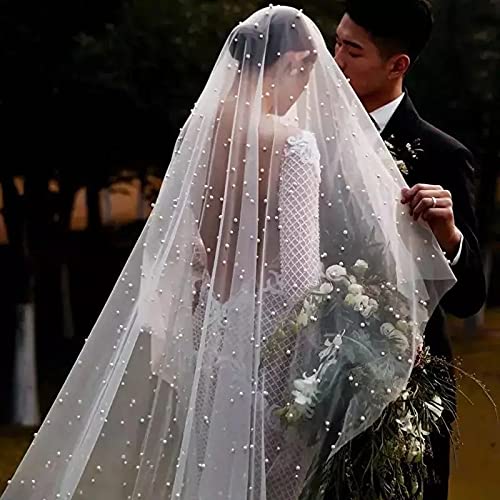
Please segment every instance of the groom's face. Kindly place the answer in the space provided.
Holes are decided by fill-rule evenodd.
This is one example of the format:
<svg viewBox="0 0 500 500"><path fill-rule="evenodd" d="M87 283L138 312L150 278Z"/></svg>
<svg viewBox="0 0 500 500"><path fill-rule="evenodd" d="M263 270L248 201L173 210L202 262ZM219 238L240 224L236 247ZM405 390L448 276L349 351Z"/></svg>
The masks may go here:
<svg viewBox="0 0 500 500"><path fill-rule="evenodd" d="M346 13L339 24L336 32L335 49L335 59L340 68L349 80L353 88L362 101L383 91L388 82L388 67L387 60L383 58L371 35L363 28L356 24Z"/></svg>

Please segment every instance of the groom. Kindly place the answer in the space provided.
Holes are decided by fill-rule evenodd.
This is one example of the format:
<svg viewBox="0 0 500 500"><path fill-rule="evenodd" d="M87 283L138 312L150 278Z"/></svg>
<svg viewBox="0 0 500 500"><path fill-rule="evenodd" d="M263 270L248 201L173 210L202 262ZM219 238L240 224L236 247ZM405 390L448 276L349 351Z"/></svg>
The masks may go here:
<svg viewBox="0 0 500 500"><path fill-rule="evenodd" d="M474 210L474 160L469 150L456 140L422 119L416 110L404 86L404 79L430 38L433 22L431 8L427 0L347 0L345 13L337 29L335 45L335 58L385 140L391 143L395 151L403 156L406 164L405 173L406 181L411 188L402 190L401 200L416 220L420 218L428 222L436 238L447 257L458 280L456 285L446 296L430 320L425 332L426 342L433 354L451 359L452 355L450 343L445 332L445 314L450 313L463 319L478 312L485 300L485 283L480 252L476 235L476 222ZM443 431L432 436L433 456L428 465L431 478L425 488L425 500L444 500L448 498L448 489L450 442L449 435Z"/></svg>

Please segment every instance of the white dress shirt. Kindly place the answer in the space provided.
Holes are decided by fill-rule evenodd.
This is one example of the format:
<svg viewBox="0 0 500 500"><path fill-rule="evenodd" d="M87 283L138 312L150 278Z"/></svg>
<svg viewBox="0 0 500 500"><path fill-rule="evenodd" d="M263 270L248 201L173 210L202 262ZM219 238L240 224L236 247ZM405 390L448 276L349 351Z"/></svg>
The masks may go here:
<svg viewBox="0 0 500 500"><path fill-rule="evenodd" d="M406 93L402 93L401 95L392 101L375 110L370 113L371 118L373 119L378 128L381 133L385 128L395 112L401 103ZM462 252L463 244L463 236L462 234L460 241L458 250L456 255L452 261L450 261L450 265L453 266L457 264L460 258Z"/></svg>
<svg viewBox="0 0 500 500"><path fill-rule="evenodd" d="M381 133L385 128L402 101L406 93L402 93L399 97L379 108L371 112L370 115L377 125Z"/></svg>

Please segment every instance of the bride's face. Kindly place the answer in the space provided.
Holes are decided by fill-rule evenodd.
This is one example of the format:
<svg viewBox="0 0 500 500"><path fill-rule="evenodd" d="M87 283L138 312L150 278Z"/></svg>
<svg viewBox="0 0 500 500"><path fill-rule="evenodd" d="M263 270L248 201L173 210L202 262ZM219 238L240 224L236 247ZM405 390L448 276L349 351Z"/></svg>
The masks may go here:
<svg viewBox="0 0 500 500"><path fill-rule="evenodd" d="M310 75L318 55L314 51L306 50L305 51L295 52L290 51L283 55L278 62L271 67L265 76L264 91L264 99L268 101L268 111L279 116L285 115L303 93L309 81Z"/></svg>

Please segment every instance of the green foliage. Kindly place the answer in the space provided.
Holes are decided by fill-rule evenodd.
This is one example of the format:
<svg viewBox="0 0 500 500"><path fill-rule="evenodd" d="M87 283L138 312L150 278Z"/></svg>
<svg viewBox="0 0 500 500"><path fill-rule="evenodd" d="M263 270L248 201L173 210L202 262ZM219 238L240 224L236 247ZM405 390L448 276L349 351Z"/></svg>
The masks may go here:
<svg viewBox="0 0 500 500"><path fill-rule="evenodd" d="M498 36L498 25L500 21L500 2L496 0L484 0L480 2L473 2L469 0L435 0L436 28L429 46L415 70L410 76L409 81L421 109L430 120L441 125L451 133L457 135L481 156L487 155L492 147L498 152L499 127L500 79L500 40Z"/></svg>
<svg viewBox="0 0 500 500"><path fill-rule="evenodd" d="M170 124L178 127L201 91L231 30L255 10L267 4L259 1L235 2L228 0L168 0L132 0L125 5L121 21L115 25L108 25L105 36L93 37L83 33L78 36L79 48L75 55L75 75L87 84L102 88L113 89L125 93L139 108L168 113ZM314 13L327 32L333 32L334 23L340 12L338 4L334 2L327 8L314 1L308 14Z"/></svg>
<svg viewBox="0 0 500 500"><path fill-rule="evenodd" d="M500 233L491 214L495 209L496 186L500 159L500 60L500 39L497 34L500 21L500 0L435 0L436 28L429 46L409 78L409 86L423 117L465 143L474 153L480 165L476 172L478 179L478 217L480 224L479 238L483 244L499 237Z"/></svg>

